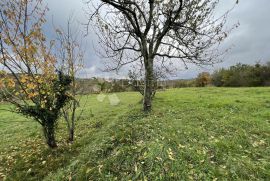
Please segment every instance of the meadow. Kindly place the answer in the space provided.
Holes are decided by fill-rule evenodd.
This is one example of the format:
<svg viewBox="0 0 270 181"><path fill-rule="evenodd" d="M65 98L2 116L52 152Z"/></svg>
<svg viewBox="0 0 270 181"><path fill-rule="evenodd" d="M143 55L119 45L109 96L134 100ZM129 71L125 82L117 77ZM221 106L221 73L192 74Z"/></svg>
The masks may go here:
<svg viewBox="0 0 270 181"><path fill-rule="evenodd" d="M5 103L0 103L0 180L86 180L266 180L270 178L270 88L184 88L182 89L171 89L157 93L153 103L154 107L153 111L147 115L141 112L141 97L139 93L129 92L115 94L120 100L119 105L110 105L110 94L106 95L103 101L98 101L97 95L90 95L83 98L81 105L85 105L81 120L76 124L76 135L74 144L69 144L65 141L68 137L64 121L60 120L57 131L58 149L50 150L44 143L40 126L31 120L5 110L11 107Z"/></svg>

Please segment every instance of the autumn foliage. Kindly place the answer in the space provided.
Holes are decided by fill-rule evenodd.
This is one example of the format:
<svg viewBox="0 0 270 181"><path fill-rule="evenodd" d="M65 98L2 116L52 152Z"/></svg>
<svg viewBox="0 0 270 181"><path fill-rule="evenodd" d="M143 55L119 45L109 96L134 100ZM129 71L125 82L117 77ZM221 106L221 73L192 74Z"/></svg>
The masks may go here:
<svg viewBox="0 0 270 181"><path fill-rule="evenodd" d="M57 147L54 134L54 129L60 114L61 109L71 97L68 92L71 79L57 69L57 59L51 51L54 46L54 41L48 41L42 30L42 25L46 22L45 15L47 8L43 6L41 0L25 0L21 1L13 0L4 0L0 2L0 30L1 34L0 39L0 65L4 67L0 77L1 98L15 105L17 112L33 118L42 126L47 143L51 147Z"/></svg>
<svg viewBox="0 0 270 181"><path fill-rule="evenodd" d="M205 86L210 85L211 81L211 77L210 73L206 72L203 72L199 74L196 79L196 86L199 87L207 87Z"/></svg>

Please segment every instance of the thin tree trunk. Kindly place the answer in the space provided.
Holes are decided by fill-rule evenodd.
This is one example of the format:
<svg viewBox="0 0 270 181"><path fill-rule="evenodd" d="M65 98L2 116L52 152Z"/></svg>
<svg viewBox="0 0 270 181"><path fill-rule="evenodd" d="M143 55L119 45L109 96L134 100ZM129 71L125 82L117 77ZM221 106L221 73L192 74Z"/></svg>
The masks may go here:
<svg viewBox="0 0 270 181"><path fill-rule="evenodd" d="M71 123L71 128L69 130L69 141L71 144L74 140L75 124L75 118L76 120L75 116L77 105L76 100L73 100L72 104L72 108ZM72 92L72 93L75 99L76 93L76 89L75 91L76 86L75 81L75 77L73 76Z"/></svg>
<svg viewBox="0 0 270 181"><path fill-rule="evenodd" d="M69 141L71 144L74 140L74 128L71 128L69 131Z"/></svg>
<svg viewBox="0 0 270 181"><path fill-rule="evenodd" d="M146 112L150 112L152 108L152 101L153 85L153 61L149 59L145 65L145 82L144 95L143 110Z"/></svg>

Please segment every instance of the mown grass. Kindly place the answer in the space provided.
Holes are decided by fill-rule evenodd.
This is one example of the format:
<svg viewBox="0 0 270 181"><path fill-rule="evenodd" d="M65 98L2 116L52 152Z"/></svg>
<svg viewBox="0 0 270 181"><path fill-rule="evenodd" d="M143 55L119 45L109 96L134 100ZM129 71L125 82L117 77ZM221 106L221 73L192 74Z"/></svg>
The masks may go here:
<svg viewBox="0 0 270 181"><path fill-rule="evenodd" d="M32 121L5 111L0 111L0 134L1 138L0 147L0 174L8 180L134 180L264 180L270 179L270 88L188 88L186 89L173 89L158 93L154 102L154 111L150 114L146 115L141 112L140 97L138 93L121 93L117 94L121 102L116 106L111 106L107 97L104 102L98 102L95 94L83 99L86 104L85 110L81 121L77 123L76 140L71 146L64 141L67 137L63 121L59 123L58 134L59 148L55 150L49 150L43 142L40 127ZM9 105L1 105L0 109L7 108Z"/></svg>

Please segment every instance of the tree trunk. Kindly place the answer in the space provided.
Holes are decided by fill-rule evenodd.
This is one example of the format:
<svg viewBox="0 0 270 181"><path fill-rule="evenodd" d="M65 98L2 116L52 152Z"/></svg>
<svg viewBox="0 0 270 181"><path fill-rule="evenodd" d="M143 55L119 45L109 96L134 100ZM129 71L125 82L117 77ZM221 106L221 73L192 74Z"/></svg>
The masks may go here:
<svg viewBox="0 0 270 181"><path fill-rule="evenodd" d="M74 140L75 124L75 118L76 120L75 116L77 105L75 104L77 104L76 100L73 100L72 104L72 108L71 123L71 128L69 125L69 141L71 144ZM75 82L75 78L73 78L73 92L72 92L74 97L76 96L76 92L75 87L76 87Z"/></svg>
<svg viewBox="0 0 270 181"><path fill-rule="evenodd" d="M145 64L145 82L144 93L143 110L146 112L150 112L152 108L152 102L153 86L153 61L151 60L147 60Z"/></svg>
<svg viewBox="0 0 270 181"><path fill-rule="evenodd" d="M55 136L53 135L47 139L47 143L50 148L56 148L57 146L55 138Z"/></svg>
<svg viewBox="0 0 270 181"><path fill-rule="evenodd" d="M74 140L74 129L72 127L69 131L69 141L71 144Z"/></svg>
<svg viewBox="0 0 270 181"><path fill-rule="evenodd" d="M52 124L48 123L50 124L45 125L44 129L42 130L44 130L44 134L47 142L47 145L51 148L56 148L57 146L56 140L55 137L55 131L53 122Z"/></svg>

